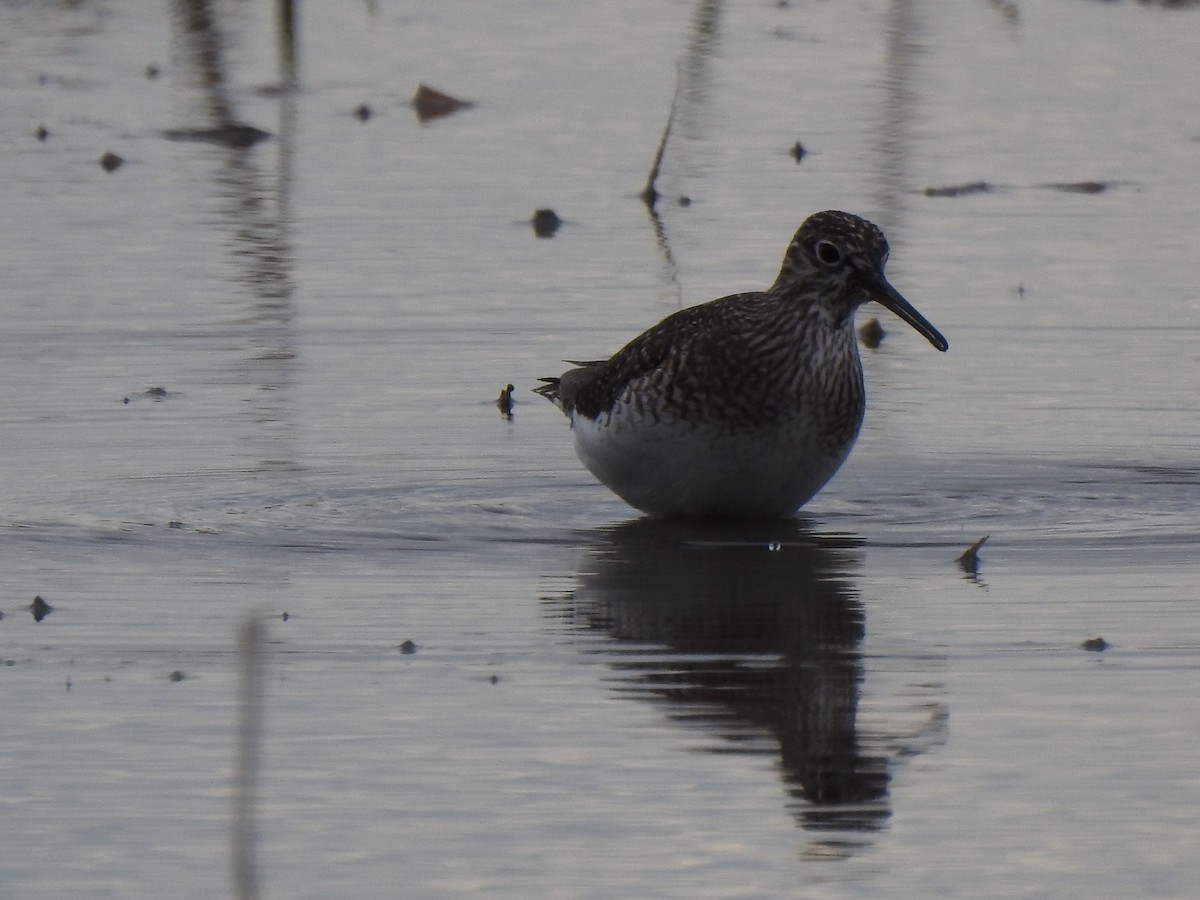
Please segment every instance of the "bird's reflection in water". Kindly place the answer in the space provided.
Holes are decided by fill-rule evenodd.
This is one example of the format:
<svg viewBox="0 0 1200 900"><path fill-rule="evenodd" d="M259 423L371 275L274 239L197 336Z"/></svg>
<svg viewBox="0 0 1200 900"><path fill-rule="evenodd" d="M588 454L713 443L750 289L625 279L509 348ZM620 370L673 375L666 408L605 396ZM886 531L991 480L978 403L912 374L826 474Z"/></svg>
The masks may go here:
<svg viewBox="0 0 1200 900"><path fill-rule="evenodd" d="M851 577L859 565L858 539L846 535L817 535L800 520L756 523L695 523L640 520L613 528L588 555L574 592L550 607L581 632L601 632L626 645L618 648L606 643L600 652L615 654L611 666L621 674L617 690L667 705L671 717L718 735L715 752L777 753L790 802L801 827L827 833L821 853L851 854L868 834L883 828L890 814L888 740L863 742L857 721L866 617Z"/></svg>

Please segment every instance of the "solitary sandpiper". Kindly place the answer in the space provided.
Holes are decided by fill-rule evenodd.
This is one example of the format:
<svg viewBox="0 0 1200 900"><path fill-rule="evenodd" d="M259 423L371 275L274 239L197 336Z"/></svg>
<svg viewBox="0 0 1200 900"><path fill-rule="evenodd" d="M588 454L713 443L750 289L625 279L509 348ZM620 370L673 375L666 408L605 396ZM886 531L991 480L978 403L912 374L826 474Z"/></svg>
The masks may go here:
<svg viewBox="0 0 1200 900"><path fill-rule="evenodd" d="M813 497L839 469L856 441L865 411L865 390L853 322L855 309L872 299L897 314L942 352L949 348L946 339L884 277L889 244L876 225L845 212L827 211L812 215L798 229L787 250L777 280L767 291L736 294L676 312L635 338L608 360L576 363L559 378L546 378L537 391L557 403L573 424L576 453L594 475L629 504L654 517L776 518L791 514Z"/></svg>

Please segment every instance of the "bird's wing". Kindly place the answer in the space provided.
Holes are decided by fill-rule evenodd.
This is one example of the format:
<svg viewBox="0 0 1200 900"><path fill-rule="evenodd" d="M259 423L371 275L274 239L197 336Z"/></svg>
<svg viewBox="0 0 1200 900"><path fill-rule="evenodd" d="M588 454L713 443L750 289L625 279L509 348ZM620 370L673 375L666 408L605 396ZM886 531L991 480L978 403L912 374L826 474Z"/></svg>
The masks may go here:
<svg viewBox="0 0 1200 900"><path fill-rule="evenodd" d="M591 419L611 409L632 382L649 377L675 360L697 359L722 354L722 347L736 330L736 323L762 294L738 294L677 311L635 338L608 360L598 363L590 363L563 374L559 389L559 398L569 397L573 409Z"/></svg>
<svg viewBox="0 0 1200 900"><path fill-rule="evenodd" d="M756 301L762 294L739 294L677 311L635 338L608 360L572 363L575 367L556 378L542 378L543 385L533 390L555 402L568 414L577 412L589 418L595 418L611 408L631 382L649 375L666 364L672 357L713 352L712 344L727 336L726 326L740 316L745 305Z"/></svg>

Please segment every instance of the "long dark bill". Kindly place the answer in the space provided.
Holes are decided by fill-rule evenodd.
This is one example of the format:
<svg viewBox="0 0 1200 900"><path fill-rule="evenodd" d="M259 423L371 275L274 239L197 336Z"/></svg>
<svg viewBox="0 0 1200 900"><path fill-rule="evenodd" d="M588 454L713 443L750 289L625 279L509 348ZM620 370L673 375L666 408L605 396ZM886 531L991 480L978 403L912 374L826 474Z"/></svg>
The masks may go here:
<svg viewBox="0 0 1200 900"><path fill-rule="evenodd" d="M894 288L890 284L880 271L868 276L871 298L893 312L926 338L934 347L943 352L948 349L948 343L944 336Z"/></svg>

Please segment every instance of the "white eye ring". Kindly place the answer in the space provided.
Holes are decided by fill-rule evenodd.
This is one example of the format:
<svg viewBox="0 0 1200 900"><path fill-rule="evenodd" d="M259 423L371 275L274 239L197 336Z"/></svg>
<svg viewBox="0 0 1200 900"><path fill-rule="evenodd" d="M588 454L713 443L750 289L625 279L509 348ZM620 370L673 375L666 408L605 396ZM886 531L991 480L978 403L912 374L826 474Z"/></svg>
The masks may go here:
<svg viewBox="0 0 1200 900"><path fill-rule="evenodd" d="M839 248L831 242L826 240L822 240L817 243L814 248L815 254L819 261L827 265L832 266L837 265L842 259L842 254Z"/></svg>

